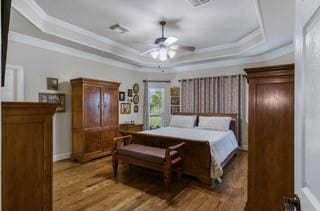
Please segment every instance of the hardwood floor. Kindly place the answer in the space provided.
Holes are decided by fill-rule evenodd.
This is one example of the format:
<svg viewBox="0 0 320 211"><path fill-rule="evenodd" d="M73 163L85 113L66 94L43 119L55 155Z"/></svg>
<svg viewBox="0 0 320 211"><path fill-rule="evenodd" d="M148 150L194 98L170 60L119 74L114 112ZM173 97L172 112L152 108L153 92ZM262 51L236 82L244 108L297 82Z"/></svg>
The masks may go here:
<svg viewBox="0 0 320 211"><path fill-rule="evenodd" d="M102 158L82 165L69 161L62 161L54 163L53 194L54 210L89 210L93 211L106 210L193 210L235 211L243 210L245 205L247 193L247 152L239 152L238 154L225 169L225 174L223 178L223 182L217 186L212 190L204 186L194 178L186 176L179 182L174 175L170 193L164 193L163 177L161 173L136 167L129 168L127 164L120 164L117 179L113 179L112 170L111 157Z"/></svg>

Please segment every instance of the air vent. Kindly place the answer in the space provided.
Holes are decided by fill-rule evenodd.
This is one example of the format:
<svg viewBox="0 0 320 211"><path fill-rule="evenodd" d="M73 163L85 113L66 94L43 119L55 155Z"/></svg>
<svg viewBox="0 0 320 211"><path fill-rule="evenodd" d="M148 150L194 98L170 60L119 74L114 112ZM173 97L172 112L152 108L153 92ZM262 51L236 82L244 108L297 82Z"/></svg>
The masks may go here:
<svg viewBox="0 0 320 211"><path fill-rule="evenodd" d="M196 7L210 2L210 0L188 0L193 7Z"/></svg>
<svg viewBox="0 0 320 211"><path fill-rule="evenodd" d="M109 28L114 31L120 33L125 33L129 32L129 30L122 26L118 24L116 24L109 27Z"/></svg>

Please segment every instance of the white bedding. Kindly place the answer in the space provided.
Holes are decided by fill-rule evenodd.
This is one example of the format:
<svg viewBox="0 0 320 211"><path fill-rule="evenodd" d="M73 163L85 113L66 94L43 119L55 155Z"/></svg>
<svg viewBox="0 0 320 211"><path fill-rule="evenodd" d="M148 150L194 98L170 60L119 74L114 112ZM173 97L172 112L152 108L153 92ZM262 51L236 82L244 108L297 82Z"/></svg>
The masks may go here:
<svg viewBox="0 0 320 211"><path fill-rule="evenodd" d="M236 138L232 130L226 131L220 131L203 129L195 128L184 128L167 127L159 129L139 132L142 133L158 135L174 137L188 139L203 141L209 141L210 146L211 150L211 179L219 179L223 174L223 170L220 164L229 156L231 152L238 148L238 144Z"/></svg>

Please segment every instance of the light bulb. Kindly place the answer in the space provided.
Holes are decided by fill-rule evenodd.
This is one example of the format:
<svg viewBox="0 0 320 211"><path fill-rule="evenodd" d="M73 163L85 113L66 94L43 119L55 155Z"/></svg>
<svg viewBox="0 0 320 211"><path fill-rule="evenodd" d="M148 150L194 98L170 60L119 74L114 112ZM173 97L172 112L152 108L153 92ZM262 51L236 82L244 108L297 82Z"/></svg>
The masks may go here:
<svg viewBox="0 0 320 211"><path fill-rule="evenodd" d="M154 51L149 54L151 55L153 59L157 59L157 58L159 54L158 50Z"/></svg>
<svg viewBox="0 0 320 211"><path fill-rule="evenodd" d="M160 55L159 59L162 61L166 61L167 59L167 55Z"/></svg>
<svg viewBox="0 0 320 211"><path fill-rule="evenodd" d="M161 48L159 51L159 59L162 61L166 61L167 59L167 49L165 48Z"/></svg>
<svg viewBox="0 0 320 211"><path fill-rule="evenodd" d="M176 55L176 51L172 50L170 50L168 51L168 55L171 59Z"/></svg>

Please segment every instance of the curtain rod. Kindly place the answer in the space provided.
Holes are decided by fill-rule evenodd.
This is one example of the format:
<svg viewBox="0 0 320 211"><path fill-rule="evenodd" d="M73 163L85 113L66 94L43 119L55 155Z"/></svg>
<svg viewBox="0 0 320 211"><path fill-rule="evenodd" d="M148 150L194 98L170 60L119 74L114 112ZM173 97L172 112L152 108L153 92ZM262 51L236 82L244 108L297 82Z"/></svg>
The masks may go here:
<svg viewBox="0 0 320 211"><path fill-rule="evenodd" d="M236 75L229 75L215 76L204 77L198 78L183 79L178 80L178 82L187 81L196 80L194 79L203 80L207 78L223 77L228 77L232 76L232 77L236 76L240 76L247 77L247 75L245 74L238 74Z"/></svg>
<svg viewBox="0 0 320 211"><path fill-rule="evenodd" d="M155 82L162 83L160 82L165 83L171 83L171 81L169 80L162 80L164 81L158 80L143 80L143 82Z"/></svg>

